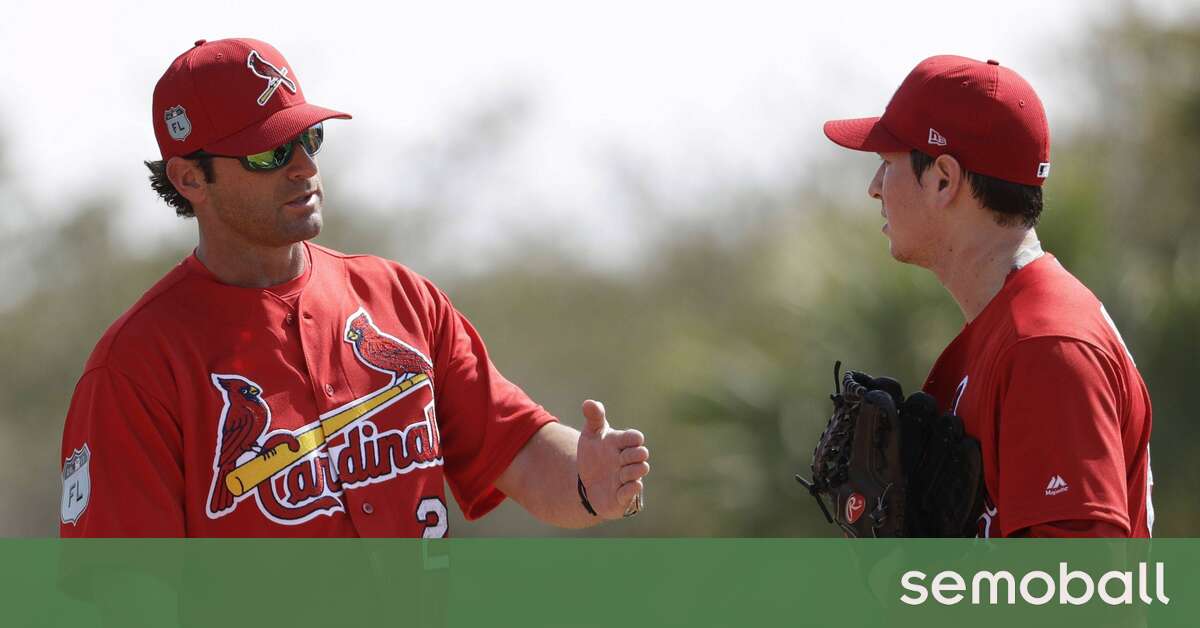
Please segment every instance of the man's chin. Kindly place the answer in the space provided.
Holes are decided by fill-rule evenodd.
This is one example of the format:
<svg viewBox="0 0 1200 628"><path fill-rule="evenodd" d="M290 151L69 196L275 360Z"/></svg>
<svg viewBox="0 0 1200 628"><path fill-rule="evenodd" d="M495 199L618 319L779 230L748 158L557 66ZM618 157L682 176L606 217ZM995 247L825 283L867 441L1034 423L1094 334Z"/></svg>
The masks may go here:
<svg viewBox="0 0 1200 628"><path fill-rule="evenodd" d="M287 239L292 243L310 240L318 236L323 226L323 220L320 213L315 213L294 222L288 226L287 231L288 235Z"/></svg>
<svg viewBox="0 0 1200 628"><path fill-rule="evenodd" d="M889 251L892 258L897 261L906 264L915 264L913 257L910 253L896 246L894 242L889 241L890 244Z"/></svg>

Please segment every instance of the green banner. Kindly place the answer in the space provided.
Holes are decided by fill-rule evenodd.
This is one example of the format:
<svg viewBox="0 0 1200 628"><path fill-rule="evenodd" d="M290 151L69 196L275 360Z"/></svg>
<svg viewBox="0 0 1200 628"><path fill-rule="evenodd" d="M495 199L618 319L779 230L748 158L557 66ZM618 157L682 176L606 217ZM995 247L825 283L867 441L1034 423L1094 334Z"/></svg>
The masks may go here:
<svg viewBox="0 0 1200 628"><path fill-rule="evenodd" d="M1035 626L1195 626L1200 609L1194 593L1200 580L1200 540L1111 541L1103 540L934 540L862 541L815 539L575 539L329 540L0 540L0 626L204 626L208 627L345 626L369 622L371 626L864 626L1030 627Z"/></svg>

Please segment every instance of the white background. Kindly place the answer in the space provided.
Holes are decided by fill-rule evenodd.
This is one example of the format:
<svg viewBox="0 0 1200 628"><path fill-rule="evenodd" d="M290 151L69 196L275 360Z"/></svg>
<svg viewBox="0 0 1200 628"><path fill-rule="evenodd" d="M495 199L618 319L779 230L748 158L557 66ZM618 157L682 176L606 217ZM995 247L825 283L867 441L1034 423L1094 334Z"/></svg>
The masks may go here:
<svg viewBox="0 0 1200 628"><path fill-rule="evenodd" d="M787 181L818 160L845 158L820 134L824 119L878 114L904 75L923 57L944 52L999 60L1021 72L1043 96L1056 138L1089 109L1071 51L1128 7L1116 2L801 2L437 2L403 3L220 1L123 1L69 5L46 2L13 3L0 23L0 163L18 182L0 221L0 229L19 229L34 222L60 219L84 198L111 198L115 225L133 244L192 237L191 223L178 220L150 192L140 160L158 157L150 122L153 85L171 60L197 40L247 35L271 42L285 54L311 102L351 112L355 120L330 122L322 158L331 220L340 201L396 212L434 198L445 214L438 216L465 245L483 252L507 234L556 228L577 241L584 256L617 256L630 242L637 204L627 194L631 177L646 185L668 207L727 181ZM470 121L493 110L517 112L518 123L495 131L507 140L490 141ZM1195 7L1187 2L1136 2L1163 20ZM479 154L449 159L446 151L476 146ZM865 159L861 177L868 177L875 164ZM436 172L442 162L452 164L453 172Z"/></svg>

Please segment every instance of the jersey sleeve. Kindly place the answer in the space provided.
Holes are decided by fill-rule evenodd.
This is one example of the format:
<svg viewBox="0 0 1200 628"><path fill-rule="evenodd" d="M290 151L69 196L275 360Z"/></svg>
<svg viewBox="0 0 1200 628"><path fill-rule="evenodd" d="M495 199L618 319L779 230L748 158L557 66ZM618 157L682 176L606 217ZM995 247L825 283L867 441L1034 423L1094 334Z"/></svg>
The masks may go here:
<svg viewBox="0 0 1200 628"><path fill-rule="evenodd" d="M132 379L109 367L101 366L87 371L79 381L69 408L62 441L63 487L60 517L60 537L179 537L185 534L182 438L178 425L163 405L139 388Z"/></svg>
<svg viewBox="0 0 1200 628"><path fill-rule="evenodd" d="M435 335L433 349L437 417L448 483L465 516L472 520L483 516L501 503L506 496L493 485L529 439L543 426L558 420L529 398L520 388L503 377L491 361L481 337L465 316L455 309L447 296L435 287L428 285L435 300Z"/></svg>
<svg viewBox="0 0 1200 628"><path fill-rule="evenodd" d="M998 431L999 481L997 506L1003 515L1002 536L1055 521L1096 521L1113 525L1127 537L1130 527L1127 509L1127 492L1121 420L1125 397L1114 361L1100 350L1084 342L1056 337L1023 340L1009 350L1002 378Z"/></svg>

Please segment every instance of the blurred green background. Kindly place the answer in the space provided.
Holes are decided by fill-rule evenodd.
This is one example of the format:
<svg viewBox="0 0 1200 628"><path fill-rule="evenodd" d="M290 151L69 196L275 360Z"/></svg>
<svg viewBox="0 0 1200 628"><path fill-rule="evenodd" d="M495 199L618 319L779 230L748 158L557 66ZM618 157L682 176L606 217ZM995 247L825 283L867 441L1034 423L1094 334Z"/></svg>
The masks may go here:
<svg viewBox="0 0 1200 628"><path fill-rule="evenodd" d="M876 203L864 195L875 157L829 147L827 161L799 165L789 185L727 179L683 200L654 193L653 179L631 163L617 168L638 208L640 237L653 243L644 258L617 270L589 265L562 248L555 228L531 232L483 268L458 268L433 249L448 246L437 216L455 211L436 197L404 207L352 206L339 201L339 163L322 161L327 194L324 246L394 258L433 278L480 329L499 368L566 423L580 425L579 404L585 397L605 400L612 423L644 430L654 453L644 515L577 534L542 526L510 502L480 522L451 524L455 535L822 536L834 534L791 477L808 466L814 441L828 416L833 360L918 386L933 360L963 324L958 308L928 272L891 261ZM1079 78L1080 119L1053 140L1053 174L1046 186L1047 207L1039 231L1043 244L1104 301L1133 353L1153 397L1156 536L1197 536L1200 439L1190 394L1200 369L1200 23L1152 24L1131 11L1055 61ZM0 536L57 534L61 430L67 404L86 357L105 328L192 247L175 240L133 251L114 231L115 201L102 191L63 220L39 220L0 232L0 277L9 296L0 302L0 342L5 360L0 389ZM508 127L521 124L520 114L502 106L465 121L459 149L449 146L426 188L466 161L502 153ZM4 150L5 122L0 122L0 202L10 211L39 215L19 190L20 158ZM173 211L154 200L148 187L137 211Z"/></svg>

